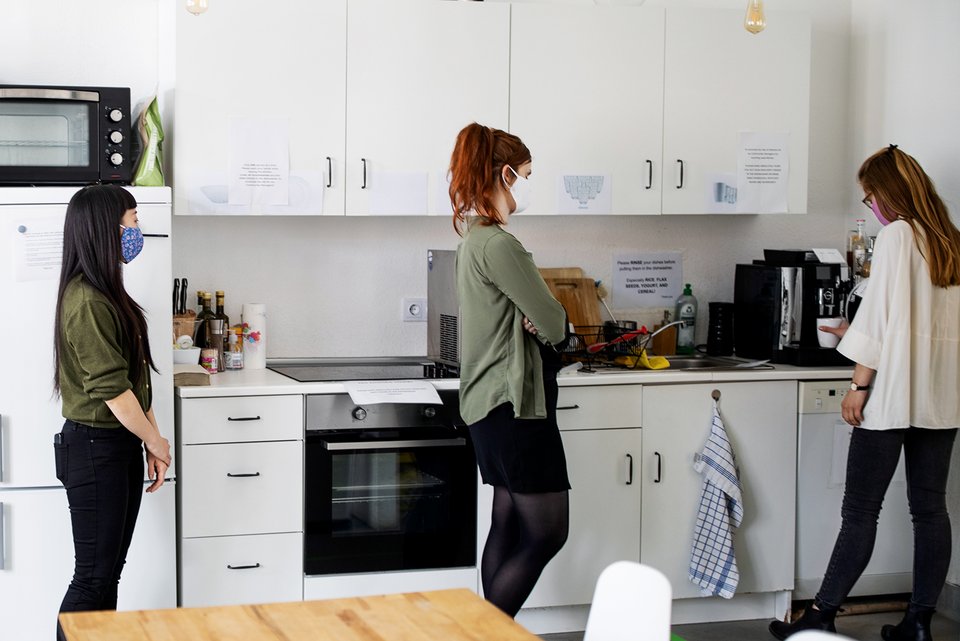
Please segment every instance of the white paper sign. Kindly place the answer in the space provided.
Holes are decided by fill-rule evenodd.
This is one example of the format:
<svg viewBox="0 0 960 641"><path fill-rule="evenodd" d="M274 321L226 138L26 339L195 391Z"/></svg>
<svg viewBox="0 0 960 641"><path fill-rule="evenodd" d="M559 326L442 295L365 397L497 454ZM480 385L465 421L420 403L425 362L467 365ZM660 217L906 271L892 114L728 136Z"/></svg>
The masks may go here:
<svg viewBox="0 0 960 641"><path fill-rule="evenodd" d="M35 217L14 223L15 231L13 235L13 251L15 280L19 282L45 280L59 280L61 267L63 243L63 214L47 217Z"/></svg>
<svg viewBox="0 0 960 641"><path fill-rule="evenodd" d="M411 380L376 380L372 381L348 381L343 384L351 399L357 405L366 405L383 403L442 404L440 397L433 385L429 381Z"/></svg>
<svg viewBox="0 0 960 641"><path fill-rule="evenodd" d="M840 252L840 251L834 248L813 248L812 250L815 254L818 260L822 263L839 263L844 264L846 261L844 256Z"/></svg>
<svg viewBox="0 0 960 641"><path fill-rule="evenodd" d="M558 176L557 188L558 200L558 214L610 214L612 210L612 180L610 175L587 175L566 174Z"/></svg>
<svg viewBox="0 0 960 641"><path fill-rule="evenodd" d="M787 183L789 172L788 143L788 133L779 133L740 132L739 136L737 170L737 212L742 213L787 213Z"/></svg>
<svg viewBox="0 0 960 641"><path fill-rule="evenodd" d="M632 309L642 307L655 307L672 306L681 292L682 272L682 260L680 252L664 252L662 253L639 253L615 255L613 265L613 295L615 306L622 309Z"/></svg>
<svg viewBox="0 0 960 641"><path fill-rule="evenodd" d="M228 204L233 205L287 205L289 200L289 143L288 120L279 118L252 118L234 117L230 119L229 140L229 165Z"/></svg>

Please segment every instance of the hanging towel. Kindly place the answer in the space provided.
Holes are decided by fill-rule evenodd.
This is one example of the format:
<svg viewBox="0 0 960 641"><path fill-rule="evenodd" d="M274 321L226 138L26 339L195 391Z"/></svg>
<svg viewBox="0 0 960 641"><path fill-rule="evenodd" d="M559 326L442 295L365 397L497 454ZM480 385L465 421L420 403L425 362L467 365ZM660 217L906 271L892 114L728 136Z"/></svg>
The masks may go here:
<svg viewBox="0 0 960 641"><path fill-rule="evenodd" d="M694 470L703 475L702 493L694 533L688 578L701 588L702 595L717 595L728 599L733 597L739 581L739 575L733 547L733 530L741 525L743 517L742 496L738 470L735 457L721 419L717 403L714 399L711 432L701 453L695 456Z"/></svg>

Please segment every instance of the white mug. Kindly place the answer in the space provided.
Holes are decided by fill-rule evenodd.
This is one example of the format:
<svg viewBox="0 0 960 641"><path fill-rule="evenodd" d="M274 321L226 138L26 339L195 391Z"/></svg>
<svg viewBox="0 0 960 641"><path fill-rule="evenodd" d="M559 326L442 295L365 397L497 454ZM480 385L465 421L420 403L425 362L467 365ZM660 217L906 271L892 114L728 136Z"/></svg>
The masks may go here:
<svg viewBox="0 0 960 641"><path fill-rule="evenodd" d="M843 319L840 317L835 317L831 318L817 318L817 335L820 346L826 348L836 348L840 340L840 338L834 334L820 330L819 326L826 326L836 328L840 326Z"/></svg>

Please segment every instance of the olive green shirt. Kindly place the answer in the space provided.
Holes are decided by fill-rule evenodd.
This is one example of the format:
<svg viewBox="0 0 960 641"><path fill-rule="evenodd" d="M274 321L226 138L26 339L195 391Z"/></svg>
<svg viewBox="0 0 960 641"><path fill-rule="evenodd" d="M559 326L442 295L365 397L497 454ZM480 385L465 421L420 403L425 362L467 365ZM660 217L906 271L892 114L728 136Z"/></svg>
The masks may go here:
<svg viewBox="0 0 960 641"><path fill-rule="evenodd" d="M457 252L457 288L461 314L460 391L460 413L468 425L483 419L492 409L506 402L512 403L516 418L541 418L546 416L542 366L537 339L523 329L522 318L527 316L538 330L537 338L547 344L558 344L566 338L566 316L564 308L551 294L531 256L516 238L499 227L481 225L475 217L470 223Z"/></svg>
<svg viewBox="0 0 960 641"><path fill-rule="evenodd" d="M148 411L152 405L152 391L150 385L150 369L146 363L132 363L130 349L125 339L118 314L108 299L79 275L70 282L65 290L60 313L62 332L59 379L61 391L63 417L78 423L100 428L123 427L105 403L132 389L144 411ZM135 390L131 383L134 367L142 370L140 386Z"/></svg>

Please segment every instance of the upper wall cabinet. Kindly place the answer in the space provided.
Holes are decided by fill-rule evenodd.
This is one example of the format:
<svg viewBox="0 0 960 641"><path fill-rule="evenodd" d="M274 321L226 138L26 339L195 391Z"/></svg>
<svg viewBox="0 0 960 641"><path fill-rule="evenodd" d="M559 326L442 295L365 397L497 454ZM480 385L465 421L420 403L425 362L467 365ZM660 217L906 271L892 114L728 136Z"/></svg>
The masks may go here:
<svg viewBox="0 0 960 641"><path fill-rule="evenodd" d="M663 142L663 214L694 214L708 212L706 205L715 192L718 174L736 172L739 132L787 134L788 156L788 213L806 213L807 201L810 49L810 20L805 14L769 12L767 28L757 36L744 31L740 12L699 9L668 9L666 17Z"/></svg>
<svg viewBox="0 0 960 641"><path fill-rule="evenodd" d="M592 213L655 214L660 212L663 103L664 10L625 6L564 6L540 4L514 4L512 10L510 77L510 129L528 145L534 158L530 213Z"/></svg>
<svg viewBox="0 0 960 641"><path fill-rule="evenodd" d="M218 3L202 16L192 16L176 3L177 56L175 93L174 170L175 214L233 214L237 213L344 214L344 194L346 51L346 0L303 2L296 0L273 0L267 5L256 0L232 0ZM289 142L289 194L287 203L258 208L228 203L231 128L245 125L261 130L274 126Z"/></svg>
<svg viewBox="0 0 960 641"><path fill-rule="evenodd" d="M431 0L350 0L348 5L346 158L347 214L450 214L446 175L458 131L473 121L506 130L508 113L510 4L503 3L468 3Z"/></svg>

